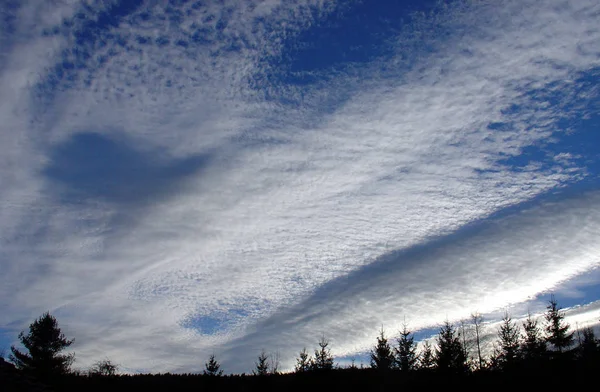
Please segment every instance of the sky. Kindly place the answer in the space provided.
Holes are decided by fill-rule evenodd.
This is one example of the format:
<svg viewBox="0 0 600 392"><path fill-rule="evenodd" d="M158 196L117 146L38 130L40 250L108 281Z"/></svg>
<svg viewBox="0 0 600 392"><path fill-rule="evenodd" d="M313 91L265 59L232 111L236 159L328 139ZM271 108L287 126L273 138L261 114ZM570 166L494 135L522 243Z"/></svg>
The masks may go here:
<svg viewBox="0 0 600 392"><path fill-rule="evenodd" d="M600 314L600 4L595 0L541 0L369 1L2 0L0 8L0 350L7 350L36 317L50 310L67 336L74 338L75 367L83 369L106 357L128 372L200 372L209 355L214 353L226 373L249 372L261 351L279 355L282 370L292 368L299 350L313 350L324 336L339 361L366 355L382 327L392 336L406 322L419 338L428 337L444 321L458 322L475 312L483 314L490 331L506 309L517 318L543 312L551 293L567 311L572 326L599 326Z"/></svg>

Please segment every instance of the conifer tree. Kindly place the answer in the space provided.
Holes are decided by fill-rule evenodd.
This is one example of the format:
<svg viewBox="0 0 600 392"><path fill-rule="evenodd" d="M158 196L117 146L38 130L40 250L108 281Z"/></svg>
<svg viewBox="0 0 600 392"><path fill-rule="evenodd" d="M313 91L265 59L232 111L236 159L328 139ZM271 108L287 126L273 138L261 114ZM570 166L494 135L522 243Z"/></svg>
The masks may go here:
<svg viewBox="0 0 600 392"><path fill-rule="evenodd" d="M59 354L65 349L69 347L73 342L73 340L68 340L61 331L55 317L46 312L32 323L29 327L29 331L26 335L23 330L18 336L23 346L27 349L29 353L23 353L12 345L10 359L17 368L29 373L41 379L46 379L53 376L65 374L70 372L70 367L74 359L74 354Z"/></svg>
<svg viewBox="0 0 600 392"><path fill-rule="evenodd" d="M578 349L578 353L579 359L583 362L586 367L590 367L588 366L594 364L600 359L600 348L599 343L592 328L588 327L583 329L581 339L579 343Z"/></svg>
<svg viewBox="0 0 600 392"><path fill-rule="evenodd" d="M546 310L545 318L547 322L546 329L547 336L546 341L552 345L554 349L561 353L573 344L573 333L569 331L570 326L564 320L564 313L561 312L553 295L552 295Z"/></svg>
<svg viewBox="0 0 600 392"><path fill-rule="evenodd" d="M312 367L312 362L306 349L307 348L303 348L301 352L300 350L299 356L296 360L295 372L298 373L303 373L309 371Z"/></svg>
<svg viewBox="0 0 600 392"><path fill-rule="evenodd" d="M535 362L545 358L547 351L546 343L542 336L538 324L538 320L533 318L530 313L523 324L524 336L521 346L521 357L529 362Z"/></svg>
<svg viewBox="0 0 600 392"><path fill-rule="evenodd" d="M371 350L370 355L370 359L371 367L381 370L388 370L392 368L394 364L394 355L391 347L385 335L383 328L382 328L378 337L376 346Z"/></svg>
<svg viewBox="0 0 600 392"><path fill-rule="evenodd" d="M269 365L268 361L269 357L265 352L264 350L263 350L258 357L258 361L255 363L255 367L254 374L260 376L265 376L270 373L269 372Z"/></svg>
<svg viewBox="0 0 600 392"><path fill-rule="evenodd" d="M421 369L433 369L435 366L435 359L433 349L429 341L425 341L423 344L423 347L418 357L419 361L418 368Z"/></svg>
<svg viewBox="0 0 600 392"><path fill-rule="evenodd" d="M220 376L224 373L223 372L220 368L220 363L215 359L215 355L211 354L210 358L209 356L209 361L205 363L205 366L204 375L212 376L213 377Z"/></svg>
<svg viewBox="0 0 600 392"><path fill-rule="evenodd" d="M507 311L503 317L501 325L498 332L499 342L500 345L494 354L494 363L500 368L505 370L514 368L519 360L520 338L520 333L518 325L513 321Z"/></svg>
<svg viewBox="0 0 600 392"><path fill-rule="evenodd" d="M457 332L452 324L447 320L443 326L442 326L438 335L436 352L435 353L435 361L437 369L444 372L463 372L467 370L467 360L464 348L461 339L460 333Z"/></svg>
<svg viewBox="0 0 600 392"><path fill-rule="evenodd" d="M324 371L333 369L334 361L333 357L328 347L329 343L323 336L318 343L320 348L316 350L315 349L314 358L312 362L312 368L315 370Z"/></svg>
<svg viewBox="0 0 600 392"><path fill-rule="evenodd" d="M414 341L414 337L411 332L405 323L398 339L398 346L396 349L396 360L398 368L402 371L406 372L415 370L417 364L417 360L416 345Z"/></svg>

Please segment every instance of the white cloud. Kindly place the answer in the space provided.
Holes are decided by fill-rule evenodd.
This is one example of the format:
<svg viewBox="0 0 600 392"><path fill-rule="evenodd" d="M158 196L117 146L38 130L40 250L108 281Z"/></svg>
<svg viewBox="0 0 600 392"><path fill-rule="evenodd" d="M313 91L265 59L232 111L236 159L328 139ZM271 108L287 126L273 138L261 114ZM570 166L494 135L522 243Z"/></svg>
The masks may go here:
<svg viewBox="0 0 600 392"><path fill-rule="evenodd" d="M406 319L414 330L435 326L446 319L454 321L468 317L471 312L491 313L510 304L519 304L541 292L557 287L560 283L599 265L598 248L592 239L600 218L594 211L600 200L597 194L560 201L552 202L499 219L481 223L443 238L419 245L405 251L393 252L361 270L327 284L305 301L256 325L251 333L231 343L231 350L239 361L241 355L258 347L279 345L284 358L291 360L304 345L316 342L321 333L330 334L334 353L346 356L369 347L382 324L391 332L397 331Z"/></svg>
<svg viewBox="0 0 600 392"><path fill-rule="evenodd" d="M395 327L404 316L421 328L475 309L490 311L509 302L519 302L598 265L592 238L598 226L597 193L543 204L488 224L480 221L505 208L531 200L586 174L571 161L531 162L518 171L501 162L560 133L558 121L585 113L585 104L598 95L578 97L576 76L599 65L598 5L592 1L567 2L525 1L463 3L421 18L395 41L398 57L366 66L357 79L355 69L328 82L302 88L257 86L284 90L302 104L300 108L263 100L248 78L265 72L263 57L277 56L282 40L309 26L312 17L305 7L266 1L246 8L237 2L195 10L181 23L171 23L163 8L144 6L96 41L77 48L91 53L83 68L73 72L74 83L59 81L52 97L38 97L46 85L33 82L50 64L62 55L76 62L74 35L53 37L54 52L46 52L47 38L30 37L8 49L10 62L2 68L3 106L1 182L8 185L2 190L0 256L9 261L2 266L1 295L12 299L1 316L0 323L25 322L45 308L57 309L68 329L78 337L77 352L82 366L106 355L127 367L154 370L199 370L205 353L223 353L228 372L247 369L263 345L287 342L280 348L283 361L323 332L331 335L334 351L341 355L364 349L381 323ZM136 208L97 198L65 204L55 197L56 187L40 175L54 148L78 133L93 131L151 157L175 160L207 152L210 164L159 199L149 199ZM229 327L215 336L201 335L181 325L187 321L216 315L230 319ZM330 113L318 109L324 98L338 94L341 88L351 97ZM203 45L176 45L202 27L211 31ZM404 264L387 261L387 269L368 264L393 253L407 251ZM421 48L413 33L418 33L434 49L427 54ZM46 27L54 24L29 11L27 17ZM227 13L228 26L220 33L215 25ZM503 132L488 128L489 123L504 123ZM479 222L483 232L472 232L467 225ZM547 89L534 97L525 93L533 88ZM438 39L439 31L450 31L449 39ZM147 44L162 37L170 44ZM408 68L402 58L418 59ZM560 91L551 101L542 95ZM233 356L250 360L231 363ZM584 103L567 110L577 99ZM240 50L226 49L234 42ZM127 50L115 43L121 38Z"/></svg>

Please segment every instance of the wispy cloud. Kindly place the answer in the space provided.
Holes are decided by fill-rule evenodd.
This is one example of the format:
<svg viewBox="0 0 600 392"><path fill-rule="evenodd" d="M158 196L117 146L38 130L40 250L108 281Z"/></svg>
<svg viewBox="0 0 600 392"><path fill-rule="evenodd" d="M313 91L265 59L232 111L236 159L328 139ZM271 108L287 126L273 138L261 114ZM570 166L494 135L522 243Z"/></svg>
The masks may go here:
<svg viewBox="0 0 600 392"><path fill-rule="evenodd" d="M325 23L337 7L323 3L262 2L172 6L140 5L119 12L67 3L50 19L31 5L9 10L21 30L1 33L7 38L1 48L2 118L1 199L1 295L7 299L0 323L25 325L36 312L52 308L75 336L82 366L105 354L128 367L152 370L196 370L209 350L222 355L227 371L246 371L261 348L279 350L285 361L323 334L330 335L336 355L365 349L382 322L393 330L406 316L417 329L476 309L487 311L526 299L599 265L593 236L599 225L597 192L568 197L551 193L591 174L586 167L597 158L546 147L576 131L568 126L574 118L597 115L598 88L585 80L600 64L599 6L593 1L457 2L418 17L385 41L392 53L371 62L310 71L316 83L294 84L273 75L286 70L284 50L291 45L302 46L301 32ZM106 165L93 155L111 156Z"/></svg>
<svg viewBox="0 0 600 392"><path fill-rule="evenodd" d="M403 250L390 252L367 266L325 284L304 301L255 325L250 334L232 342L230 347L237 361L245 353L253 353L257 347L276 347L290 359L304 346L317 341L321 333L330 334L334 350L338 355L349 355L372 344L375 335L382 324L393 334L406 319L414 330L435 326L446 319L454 321L468 317L471 312L490 313L512 304L520 304L572 277L599 265L598 248L593 239L600 217L592 212L599 201L597 194L543 203L539 207L522 209L508 216L474 224L446 236L422 243Z"/></svg>

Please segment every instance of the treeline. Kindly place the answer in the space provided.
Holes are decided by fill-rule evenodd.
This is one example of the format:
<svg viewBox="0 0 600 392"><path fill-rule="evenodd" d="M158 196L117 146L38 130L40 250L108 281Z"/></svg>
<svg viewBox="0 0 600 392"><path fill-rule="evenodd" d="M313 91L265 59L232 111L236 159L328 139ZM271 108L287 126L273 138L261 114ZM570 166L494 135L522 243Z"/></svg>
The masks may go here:
<svg viewBox="0 0 600 392"><path fill-rule="evenodd" d="M474 313L469 323L453 324L447 321L442 325L436 337L418 347L413 334L405 324L396 338L389 339L382 327L369 354L370 365L357 367L354 363L343 367L335 364L328 342L323 336L311 356L306 347L297 354L294 371L285 373L279 371L279 357L267 355L264 350L257 356L252 374L225 375L215 355L209 357L201 374L118 375L118 366L108 359L100 360L85 372L71 370L75 354L61 354L74 342L63 335L54 317L47 312L32 323L27 334L20 332L19 339L28 352L23 352L13 346L9 358L13 365L0 361L0 391L37 390L42 383L49 390L65 391L74 390L138 389L153 390L223 389L244 390L327 388L354 390L386 389L394 387L445 388L453 385L463 388L510 386L518 380L519 386L560 383L582 384L595 378L594 370L600 370L600 343L591 328L573 330L565 320L565 316L552 295L543 318L535 318L529 315L523 323L516 323L508 313L503 316L492 350L485 349L484 332L485 325L481 316Z"/></svg>
<svg viewBox="0 0 600 392"><path fill-rule="evenodd" d="M535 369L543 369L559 362L563 367L571 363L579 367L588 368L598 365L600 350L599 342L592 328L572 331L570 325L564 321L565 316L552 295L542 321L529 315L521 325L514 321L506 312L497 331L497 338L491 355L486 357L482 352L481 336L483 325L481 316L474 314L468 331L463 324L457 327L446 321L440 330L435 340L435 348L427 340L418 354L411 333L405 326L398 339L395 347L391 346L382 329L375 348L370 353L371 367L382 371L397 370L404 372L420 370L460 374L477 371L512 372L524 370L529 372ZM468 337L466 331L473 332Z"/></svg>

